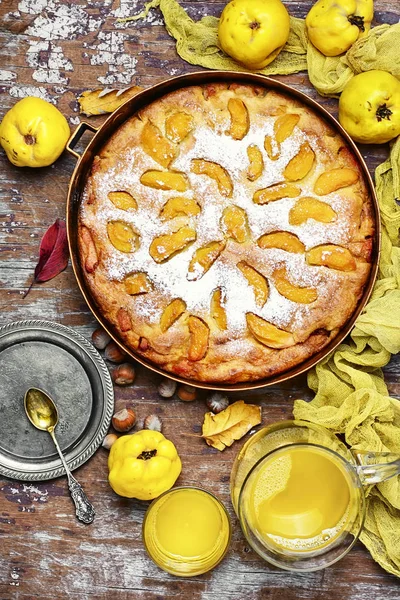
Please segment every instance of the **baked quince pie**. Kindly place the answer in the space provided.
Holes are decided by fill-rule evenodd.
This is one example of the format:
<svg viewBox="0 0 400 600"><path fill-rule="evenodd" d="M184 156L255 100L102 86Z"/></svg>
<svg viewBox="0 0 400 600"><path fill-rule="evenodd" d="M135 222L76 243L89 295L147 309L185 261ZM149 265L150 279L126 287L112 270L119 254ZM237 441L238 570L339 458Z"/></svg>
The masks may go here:
<svg viewBox="0 0 400 600"><path fill-rule="evenodd" d="M198 381L228 383L260 380L293 368L326 346L337 334L355 310L369 276L374 236L374 209L362 171L346 140L310 108L282 93L253 85L219 84L182 88L150 104L123 124L94 159L79 215L79 250L83 274L100 312L112 325L125 345L167 372Z"/></svg>

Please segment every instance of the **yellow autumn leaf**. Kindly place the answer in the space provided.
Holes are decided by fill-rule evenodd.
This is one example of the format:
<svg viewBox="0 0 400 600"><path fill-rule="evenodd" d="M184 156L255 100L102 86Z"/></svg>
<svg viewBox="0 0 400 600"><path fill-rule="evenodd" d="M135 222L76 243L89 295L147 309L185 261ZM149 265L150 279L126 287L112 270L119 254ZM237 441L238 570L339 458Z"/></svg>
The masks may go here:
<svg viewBox="0 0 400 600"><path fill-rule="evenodd" d="M143 88L137 86L134 86L120 90L108 88L84 91L78 99L80 107L80 113L89 116L111 113L129 99L139 93Z"/></svg>
<svg viewBox="0 0 400 600"><path fill-rule="evenodd" d="M202 431L202 436L205 440L207 444L216 448L221 451L227 447L232 445L234 441L241 438L253 427L261 422L261 409L259 406L248 404L242 401L237 401L218 414L206 413L205 416Z"/></svg>

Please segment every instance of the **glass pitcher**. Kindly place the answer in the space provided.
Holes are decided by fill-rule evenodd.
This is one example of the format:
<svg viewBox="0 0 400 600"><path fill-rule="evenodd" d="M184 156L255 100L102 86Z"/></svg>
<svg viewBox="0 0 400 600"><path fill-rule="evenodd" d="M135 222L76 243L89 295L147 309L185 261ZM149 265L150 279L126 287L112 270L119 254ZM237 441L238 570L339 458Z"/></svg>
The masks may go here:
<svg viewBox="0 0 400 600"><path fill-rule="evenodd" d="M352 452L333 434L323 427L310 423L296 420L277 423L262 429L246 442L235 459L230 480L231 499L245 536L252 547L262 558L274 565L287 570L304 572L325 568L343 557L351 548L359 537L365 519L365 488L400 473L400 461L396 455L390 453Z"/></svg>

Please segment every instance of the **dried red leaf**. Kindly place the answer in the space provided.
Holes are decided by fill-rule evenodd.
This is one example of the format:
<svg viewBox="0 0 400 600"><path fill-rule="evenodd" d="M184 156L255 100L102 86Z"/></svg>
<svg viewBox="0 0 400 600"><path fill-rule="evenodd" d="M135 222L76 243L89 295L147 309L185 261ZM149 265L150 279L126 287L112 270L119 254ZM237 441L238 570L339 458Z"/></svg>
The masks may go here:
<svg viewBox="0 0 400 600"><path fill-rule="evenodd" d="M50 226L42 238L39 250L39 259L34 272L34 278L24 297L26 297L34 283L39 283L49 281L63 271L67 266L69 258L69 252L66 229L66 225L64 221L57 219L54 224Z"/></svg>

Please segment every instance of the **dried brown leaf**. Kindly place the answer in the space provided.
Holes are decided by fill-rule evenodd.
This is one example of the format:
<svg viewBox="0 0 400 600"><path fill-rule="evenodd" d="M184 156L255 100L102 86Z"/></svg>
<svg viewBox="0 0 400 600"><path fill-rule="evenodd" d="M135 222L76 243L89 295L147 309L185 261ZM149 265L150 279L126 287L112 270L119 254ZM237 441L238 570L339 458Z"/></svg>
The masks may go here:
<svg viewBox="0 0 400 600"><path fill-rule="evenodd" d="M241 438L253 427L261 422L261 409L259 406L248 404L242 401L237 401L218 414L206 413L205 416L202 431L202 436L205 440L207 444L216 448L221 451L227 447L232 445L234 441Z"/></svg>
<svg viewBox="0 0 400 600"><path fill-rule="evenodd" d="M78 99L80 107L80 113L89 116L111 113L129 99L138 94L143 88L137 86L134 86L120 90L108 88L84 91Z"/></svg>

